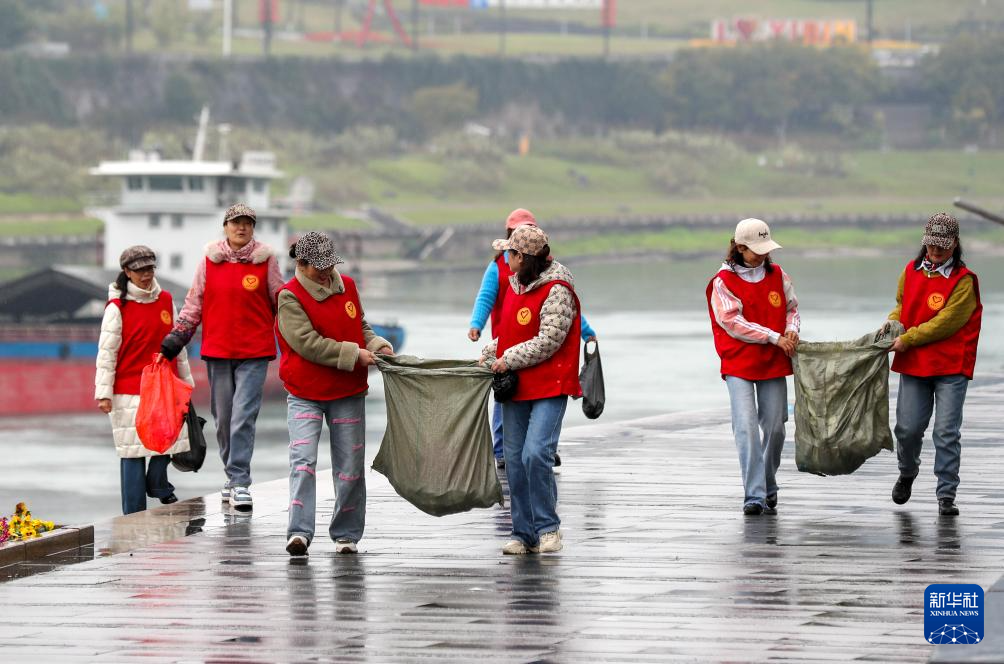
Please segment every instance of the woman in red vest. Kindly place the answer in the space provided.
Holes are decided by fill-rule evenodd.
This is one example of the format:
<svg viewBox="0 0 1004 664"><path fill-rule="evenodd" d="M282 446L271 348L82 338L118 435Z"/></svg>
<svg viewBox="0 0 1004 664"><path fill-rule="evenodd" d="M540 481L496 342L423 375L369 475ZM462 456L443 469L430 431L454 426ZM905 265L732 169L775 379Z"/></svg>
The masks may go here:
<svg viewBox="0 0 1004 664"><path fill-rule="evenodd" d="M174 306L171 294L161 288L155 277L156 257L150 248L138 245L126 249L120 256L121 271L114 283L109 286L109 297L102 320L95 379L95 396L100 410L110 416L116 448L120 458L121 498L123 515L145 510L147 496L158 498L164 504L176 502L177 498L167 476L170 455L187 451L189 447L187 428L183 427L175 444L162 455L157 455L143 446L136 432L135 421L140 399L140 381L143 369L159 351L160 341L171 328L174 318ZM182 351L174 365L180 377L194 386L186 354Z"/></svg>
<svg viewBox="0 0 1004 664"><path fill-rule="evenodd" d="M225 238L206 245L206 259L199 263L192 285L174 328L161 344L162 354L170 360L190 341L198 326L202 325L201 357L206 361L220 453L227 478L220 497L237 510L248 511L253 507L250 464L253 452L256 426L268 364L276 355L274 332L275 299L283 281L273 249L254 239L256 212L246 204L236 204L225 211L223 223Z"/></svg>
<svg viewBox="0 0 1004 664"><path fill-rule="evenodd" d="M893 502L903 504L909 500L914 480L918 474L923 438L933 411L935 419L933 434L935 449L934 472L938 479L936 491L941 516L959 515L955 500L959 479L963 407L969 381L973 378L982 314L978 277L963 263L958 221L948 213L937 213L929 219L918 256L906 265L899 281L896 306L888 319L900 321L907 331L896 339L891 350L896 353L891 370L900 373L896 432L899 477L892 491Z"/></svg>
<svg viewBox="0 0 1004 664"><path fill-rule="evenodd" d="M537 226L524 225L515 229L508 240L495 240L493 249L507 251L513 272L499 319L498 337L482 351L482 364L489 363L494 372L514 371L518 378L516 393L503 407L503 443L514 538L503 547L504 554L524 554L534 552L558 552L562 547L560 520L556 512L557 488L553 471L554 458L568 397L582 395L578 379L580 332L580 308L569 270L551 258L547 235Z"/></svg>
<svg viewBox="0 0 1004 664"><path fill-rule="evenodd" d="M297 273L281 290L278 297L277 338L281 349L280 376L288 392L288 412L290 471L290 497L287 550L293 556L305 555L314 536L316 504L315 474L322 423L328 422L334 488L336 499L328 531L338 553L354 553L364 531L366 510L364 400L368 388L366 368L374 364L374 353L393 354L391 344L374 333L366 322L354 280L337 272L334 266L341 261L329 236L309 231L290 248L290 256L297 260Z"/></svg>
<svg viewBox="0 0 1004 664"><path fill-rule="evenodd" d="M787 417L787 376L792 374L791 356L795 353L800 325L796 296L789 277L779 265L771 263L770 252L782 247L772 240L768 225L759 219L745 219L738 224L727 256L718 273L708 284L706 294L716 350L721 359L720 373L728 388L732 414L732 425L739 458L745 493L743 511L745 515L775 514L778 500L777 474L784 442Z"/></svg>
<svg viewBox="0 0 1004 664"><path fill-rule="evenodd" d="M513 273L509 265L506 251L497 251L495 256L486 269L473 307L468 334L469 340L476 342L480 339L483 328L490 318L492 337L496 339L500 324L499 320L506 294L510 291L509 280ZM502 409L500 403L495 401L492 414L492 433L497 468L504 468L502 425ZM516 228L522 225L538 225L534 216L529 210L518 208L508 215L505 226L508 239ZM596 339L596 334L590 326L585 316L580 315L581 324L580 335L585 343ZM556 451L554 466L560 466L562 461Z"/></svg>

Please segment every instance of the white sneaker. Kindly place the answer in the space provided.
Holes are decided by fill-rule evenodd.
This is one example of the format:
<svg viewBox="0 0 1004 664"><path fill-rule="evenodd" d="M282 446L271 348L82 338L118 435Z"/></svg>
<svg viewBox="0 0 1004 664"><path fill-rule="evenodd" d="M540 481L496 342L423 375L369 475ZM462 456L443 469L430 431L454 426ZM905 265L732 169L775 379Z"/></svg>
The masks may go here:
<svg viewBox="0 0 1004 664"><path fill-rule="evenodd" d="M523 555L538 552L538 547L528 547L521 539L514 539L507 542L502 549L502 553L508 555Z"/></svg>
<svg viewBox="0 0 1004 664"><path fill-rule="evenodd" d="M253 509L253 500L250 491L248 487L237 486L231 488L231 494L229 500L231 506L240 511L249 511Z"/></svg>
<svg viewBox="0 0 1004 664"><path fill-rule="evenodd" d="M221 490L221 498L222 502L229 502L231 495L231 490L229 486L225 485Z"/></svg>
<svg viewBox="0 0 1004 664"><path fill-rule="evenodd" d="M560 531L552 531L554 532L545 533L540 536L539 551L542 553L548 553L557 552L562 549L562 540Z"/></svg>
<svg viewBox="0 0 1004 664"><path fill-rule="evenodd" d="M286 549L291 556L306 556L309 544L305 537L301 535L292 535L287 542Z"/></svg>
<svg viewBox="0 0 1004 664"><path fill-rule="evenodd" d="M335 543L335 554L352 554L357 553L357 547L355 542L346 538L338 538Z"/></svg>

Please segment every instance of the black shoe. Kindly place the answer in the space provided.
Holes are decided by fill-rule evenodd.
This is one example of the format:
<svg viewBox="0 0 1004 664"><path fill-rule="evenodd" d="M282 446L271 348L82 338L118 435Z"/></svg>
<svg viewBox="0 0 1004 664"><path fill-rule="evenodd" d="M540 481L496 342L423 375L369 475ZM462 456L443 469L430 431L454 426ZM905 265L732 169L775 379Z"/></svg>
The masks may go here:
<svg viewBox="0 0 1004 664"><path fill-rule="evenodd" d="M499 469L505 469L506 464L505 463L504 457L496 457L495 461L496 463L496 468Z"/></svg>
<svg viewBox="0 0 1004 664"><path fill-rule="evenodd" d="M778 503L778 498L777 494L774 494L766 497L766 507L776 512L776 508Z"/></svg>
<svg viewBox="0 0 1004 664"><path fill-rule="evenodd" d="M939 515L944 516L957 516L960 512L955 503L953 498L939 498Z"/></svg>
<svg viewBox="0 0 1004 664"><path fill-rule="evenodd" d="M892 500L897 504L905 504L910 499L912 492L912 487L915 477L908 477L900 475L892 490Z"/></svg>
<svg viewBox="0 0 1004 664"><path fill-rule="evenodd" d="M173 493L165 497L159 499L162 504L172 504L178 502L177 496Z"/></svg>
<svg viewBox="0 0 1004 664"><path fill-rule="evenodd" d="M772 516L777 514L777 511L775 507L771 507L769 504L763 508L763 514Z"/></svg>
<svg viewBox="0 0 1004 664"><path fill-rule="evenodd" d="M554 456L554 462L553 466L556 467L560 467L562 464L561 460L560 455L556 452Z"/></svg>
<svg viewBox="0 0 1004 664"><path fill-rule="evenodd" d="M760 515L764 513L764 507L758 503L751 503L744 505L743 510L744 515L751 516L755 516Z"/></svg>

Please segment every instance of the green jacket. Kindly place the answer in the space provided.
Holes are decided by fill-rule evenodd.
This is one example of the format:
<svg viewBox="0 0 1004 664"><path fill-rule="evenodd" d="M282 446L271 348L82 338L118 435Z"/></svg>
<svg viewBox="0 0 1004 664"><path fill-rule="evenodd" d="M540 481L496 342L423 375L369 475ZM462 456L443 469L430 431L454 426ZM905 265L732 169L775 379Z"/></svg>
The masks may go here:
<svg viewBox="0 0 1004 664"><path fill-rule="evenodd" d="M278 297L277 314L278 328L284 339L295 352L308 361L350 372L356 365L360 348L355 342L336 340L322 336L314 327L296 296L290 290L281 290ZM295 277L300 284L316 301L320 302L335 294L344 292L344 284L336 269L332 275L332 283L330 288L314 282L297 271ZM374 352L386 346L392 348L389 342L375 334L360 311L366 349Z"/></svg>
<svg viewBox="0 0 1004 664"><path fill-rule="evenodd" d="M907 347L921 346L946 339L955 334L968 322L978 305L972 276L968 275L961 278L950 295L944 307L929 321L910 328L900 338ZM908 266L901 274L898 285L897 298L897 307L889 314L888 319L900 321L902 311L906 269L914 269ZM927 278L944 279L942 274L924 271Z"/></svg>

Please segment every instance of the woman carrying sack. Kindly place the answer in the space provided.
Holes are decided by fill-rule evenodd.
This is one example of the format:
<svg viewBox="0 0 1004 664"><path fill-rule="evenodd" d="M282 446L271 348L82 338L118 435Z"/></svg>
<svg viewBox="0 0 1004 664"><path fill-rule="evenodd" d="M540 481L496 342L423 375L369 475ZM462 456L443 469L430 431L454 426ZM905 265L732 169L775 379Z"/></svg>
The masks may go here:
<svg viewBox="0 0 1004 664"><path fill-rule="evenodd" d="M547 235L535 225L524 225L515 229L507 240L495 240L492 248L508 252L509 264L514 271L499 319L498 337L483 349L481 363L490 365L495 373L514 371L518 378L515 395L503 405L503 438L513 531L513 538L502 548L503 554L516 554L556 552L562 549L560 521L556 511L557 489L553 470L554 458L568 397L581 396L578 374L580 338L580 311L570 270L551 258Z"/></svg>
<svg viewBox="0 0 1004 664"><path fill-rule="evenodd" d="M121 271L114 283L109 286L109 294L101 325L95 380L95 396L100 410L110 416L116 449L120 457L121 495L123 515L146 510L146 496L157 498L164 504L175 503L177 498L167 476L170 455L187 451L189 447L187 429L183 426L175 444L161 456L144 447L136 432L136 415L140 401L140 382L143 369L159 351L161 339L170 331L174 320L173 296L161 289L155 278L156 256L150 248L138 245L126 249L120 256ZM173 364L180 378L194 386L186 354L183 349Z"/></svg>
<svg viewBox="0 0 1004 664"><path fill-rule="evenodd" d="M253 509L251 468L256 426L268 364L276 354L274 333L275 299L283 281L273 249L253 238L256 221L256 212L245 204L235 204L225 212L223 223L225 239L209 243L205 248L206 259L198 264L193 283L174 329L163 340L160 351L168 359L174 358L191 339L201 322L202 328L201 356L206 361L211 394L211 407L215 422L221 458L227 478L221 492L221 499L242 512Z"/></svg>
<svg viewBox="0 0 1004 664"><path fill-rule="evenodd" d="M899 320L907 331L896 339L890 350L896 353L891 369L900 374L895 430L899 475L891 493L895 504L905 504L911 496L913 482L918 474L924 434L934 412L933 438L935 449L934 472L938 479L936 491L941 516L954 516L960 513L955 501L959 478L963 408L969 381L973 378L982 317L978 277L963 263L958 220L946 213L938 213L929 218L919 253L906 266L899 279L896 308L888 315L891 321Z"/></svg>
<svg viewBox="0 0 1004 664"><path fill-rule="evenodd" d="M800 322L795 294L789 276L776 264L772 263L769 253L782 247L772 240L768 225L759 219L746 219L738 223L725 260L716 276L709 282L706 291L715 347L721 359L720 373L729 390L733 429L744 486L743 514L750 516L776 513L778 490L776 478L784 442L787 417L787 376L792 374L791 356L796 352Z"/></svg>
<svg viewBox="0 0 1004 664"><path fill-rule="evenodd" d="M314 536L316 507L316 470L319 441L324 421L328 422L333 479L336 500L328 530L337 554L355 553L365 525L366 498L365 475L365 416L364 399L368 388L367 371L375 362L373 353L394 354L388 341L374 334L366 322L354 280L337 272L334 266L341 261L329 236L309 231L290 248L290 256L297 261L296 275L279 291L276 329L281 352L280 376L287 390L290 470L290 501L286 551L292 556L305 556Z"/></svg>
<svg viewBox="0 0 1004 664"><path fill-rule="evenodd" d="M502 308L506 295L510 291L509 280L513 273L508 261L507 251L496 251L495 256L486 268L479 291L476 296L467 337L474 343L480 339L483 328L490 318L492 326L491 330L493 339L497 338ZM492 413L492 431L494 452L497 468L504 468L502 421L502 405L496 401ZM523 225L537 226L536 219L530 211L520 208L510 213L506 221L506 239L510 237L515 229ZM580 316L581 320L580 333L584 343L596 339L595 333L584 316ZM560 458L555 451L555 466L561 466Z"/></svg>

